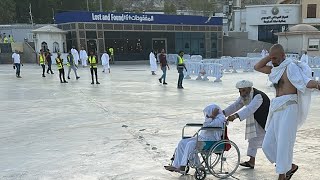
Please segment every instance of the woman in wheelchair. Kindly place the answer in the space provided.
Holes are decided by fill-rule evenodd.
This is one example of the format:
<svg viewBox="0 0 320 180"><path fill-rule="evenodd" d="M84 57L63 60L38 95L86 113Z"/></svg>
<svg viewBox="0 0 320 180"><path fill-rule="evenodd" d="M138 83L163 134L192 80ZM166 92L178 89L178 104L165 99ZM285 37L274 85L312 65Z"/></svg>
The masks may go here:
<svg viewBox="0 0 320 180"><path fill-rule="evenodd" d="M165 166L165 170L179 172L183 174L186 172L186 167L188 163L188 159L191 153L195 151L197 144L197 137L191 137L193 138L182 139L179 143L175 151L174 155L174 159L172 165L168 166ZM204 120L203 127L223 127L226 120L224 115L222 112L221 108L215 104L210 104L203 110L204 116ZM198 136L198 141L220 141L222 136L223 131L217 131L201 130ZM196 157L197 161L199 161L199 157Z"/></svg>

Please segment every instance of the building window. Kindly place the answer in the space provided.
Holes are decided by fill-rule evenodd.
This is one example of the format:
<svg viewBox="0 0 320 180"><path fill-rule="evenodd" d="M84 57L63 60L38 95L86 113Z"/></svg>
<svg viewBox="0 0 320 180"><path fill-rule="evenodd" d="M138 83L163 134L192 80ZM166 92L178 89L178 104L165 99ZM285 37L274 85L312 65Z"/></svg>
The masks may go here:
<svg viewBox="0 0 320 180"><path fill-rule="evenodd" d="M86 31L86 38L89 39L97 39L97 32L95 31Z"/></svg>
<svg viewBox="0 0 320 180"><path fill-rule="evenodd" d="M316 18L317 8L317 4L308 4L307 9L307 18Z"/></svg>
<svg viewBox="0 0 320 180"><path fill-rule="evenodd" d="M308 48L308 50L319 50L319 43L320 39L309 39Z"/></svg>
<svg viewBox="0 0 320 180"><path fill-rule="evenodd" d="M53 45L53 53L55 53L60 52L59 48L59 44L56 42L54 42Z"/></svg>

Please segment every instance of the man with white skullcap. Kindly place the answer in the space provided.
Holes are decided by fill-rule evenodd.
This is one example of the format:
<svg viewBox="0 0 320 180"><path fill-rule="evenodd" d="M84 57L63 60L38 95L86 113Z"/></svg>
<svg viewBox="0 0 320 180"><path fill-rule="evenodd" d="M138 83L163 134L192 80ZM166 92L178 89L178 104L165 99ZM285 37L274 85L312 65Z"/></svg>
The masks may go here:
<svg viewBox="0 0 320 180"><path fill-rule="evenodd" d="M239 89L240 96L235 103L226 108L223 112L227 117L228 115L227 121L233 121L238 118L242 121L246 119L246 129L245 138L249 143L247 151L247 154L250 158L250 160L242 163L239 165L253 169L254 169L255 163L255 157L257 153L257 149L262 147L262 143L265 135L265 130L264 130L269 110L270 101L267 95L261 91L257 90L258 89L253 88L253 83L247 80L243 80L236 83L236 88Z"/></svg>

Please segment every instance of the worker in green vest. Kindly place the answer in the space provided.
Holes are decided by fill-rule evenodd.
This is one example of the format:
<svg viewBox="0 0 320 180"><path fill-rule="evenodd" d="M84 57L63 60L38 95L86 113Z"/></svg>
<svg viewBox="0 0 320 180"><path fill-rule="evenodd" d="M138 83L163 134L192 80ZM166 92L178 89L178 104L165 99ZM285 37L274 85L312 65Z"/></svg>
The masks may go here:
<svg viewBox="0 0 320 180"><path fill-rule="evenodd" d="M9 40L7 36L5 35L4 34L3 43L9 43Z"/></svg>
<svg viewBox="0 0 320 180"><path fill-rule="evenodd" d="M59 74L60 82L63 83L68 83L65 79L65 74L63 64L63 58L62 60L61 55L58 51L57 58L54 60L56 60L57 68L58 66ZM63 82L62 80L63 77Z"/></svg>
<svg viewBox="0 0 320 180"><path fill-rule="evenodd" d="M185 68L186 72L188 70L186 69L183 57L184 53L183 51L180 51L178 56L177 59L177 68L179 75L177 87L179 89L183 89L182 83L183 81L184 76L183 72Z"/></svg>
<svg viewBox="0 0 320 180"><path fill-rule="evenodd" d="M114 64L114 51L113 47L111 47L109 48L110 58L111 64Z"/></svg>
<svg viewBox="0 0 320 180"><path fill-rule="evenodd" d="M95 56L93 51L91 49L90 53L90 57L89 55L88 60L90 65L90 69L92 80L91 84L94 84L94 78L93 71L95 74L96 80L96 84L101 84L98 81L97 70L98 60L96 56Z"/></svg>
<svg viewBox="0 0 320 180"><path fill-rule="evenodd" d="M41 48L38 58L38 62L39 64L42 68L42 77L46 77L45 74L45 55L42 49Z"/></svg>
<svg viewBox="0 0 320 180"><path fill-rule="evenodd" d="M9 41L10 43L14 43L13 35L10 36L9 34Z"/></svg>

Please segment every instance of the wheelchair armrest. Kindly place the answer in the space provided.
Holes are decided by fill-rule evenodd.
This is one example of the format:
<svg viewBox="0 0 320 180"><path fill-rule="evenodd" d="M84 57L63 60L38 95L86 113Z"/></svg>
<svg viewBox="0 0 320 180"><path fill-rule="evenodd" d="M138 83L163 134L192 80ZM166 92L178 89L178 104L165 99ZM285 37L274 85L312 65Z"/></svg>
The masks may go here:
<svg viewBox="0 0 320 180"><path fill-rule="evenodd" d="M198 131L205 130L210 130L214 131L212 130L219 131L217 130L222 131L225 129L221 127L203 127Z"/></svg>
<svg viewBox="0 0 320 180"><path fill-rule="evenodd" d="M204 125L200 123L187 123L185 126L200 127L198 126L202 127Z"/></svg>

